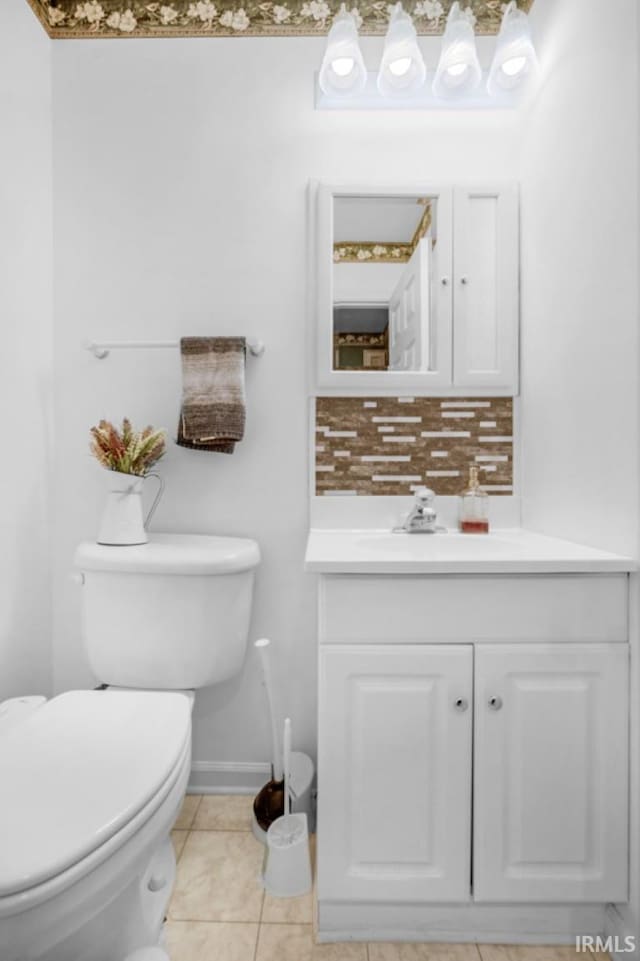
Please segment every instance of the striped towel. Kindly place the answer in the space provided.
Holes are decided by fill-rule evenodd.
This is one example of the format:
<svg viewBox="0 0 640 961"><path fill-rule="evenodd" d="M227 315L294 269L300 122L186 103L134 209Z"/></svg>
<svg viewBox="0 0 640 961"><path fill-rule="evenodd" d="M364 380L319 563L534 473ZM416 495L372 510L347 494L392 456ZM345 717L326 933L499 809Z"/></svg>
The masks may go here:
<svg viewBox="0 0 640 961"><path fill-rule="evenodd" d="M246 412L245 385L245 337L184 337L180 343L183 381L183 393L177 443L183 447L231 454L244 435Z"/></svg>

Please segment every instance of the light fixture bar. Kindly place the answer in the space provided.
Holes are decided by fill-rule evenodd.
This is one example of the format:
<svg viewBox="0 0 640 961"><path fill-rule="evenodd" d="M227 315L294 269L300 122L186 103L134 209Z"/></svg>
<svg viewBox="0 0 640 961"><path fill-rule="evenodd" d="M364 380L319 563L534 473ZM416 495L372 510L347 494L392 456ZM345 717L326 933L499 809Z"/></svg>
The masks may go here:
<svg viewBox="0 0 640 961"><path fill-rule="evenodd" d="M537 58L532 39L528 15L512 0L504 6L502 23L490 69L482 71L478 58L472 11L455 0L450 8L435 74L428 74L412 18L399 1L389 8L389 24L379 69L376 74L367 72L359 45L358 27L353 11L349 12L343 2L330 30L321 67L316 79L316 109L323 110L496 110L515 109L529 96L537 70Z"/></svg>
<svg viewBox="0 0 640 961"><path fill-rule="evenodd" d="M489 72L484 70L481 83L473 93L456 99L454 102L434 96L429 79L419 91L408 97L382 97L377 86L377 73L371 72L367 73L364 89L356 95L348 98L329 97L323 93L316 81L315 87L315 108L320 111L351 110L364 111L423 110L436 111L466 110L473 111L496 111L515 110L524 101L524 94L522 90L507 91L489 95L486 85Z"/></svg>

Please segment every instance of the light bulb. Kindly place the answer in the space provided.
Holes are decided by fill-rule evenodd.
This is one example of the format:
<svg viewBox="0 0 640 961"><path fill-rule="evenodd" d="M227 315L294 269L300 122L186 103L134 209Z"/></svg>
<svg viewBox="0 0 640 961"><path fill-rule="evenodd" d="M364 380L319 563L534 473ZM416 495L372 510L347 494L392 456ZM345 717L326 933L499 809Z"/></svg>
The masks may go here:
<svg viewBox="0 0 640 961"><path fill-rule="evenodd" d="M346 98L361 93L366 84L367 74L360 47L356 22L352 14L348 13L343 3L333 22L327 38L327 43L318 77L319 86L326 96Z"/></svg>
<svg viewBox="0 0 640 961"><path fill-rule="evenodd" d="M525 68L527 61L525 56L511 58L502 63L501 68L502 70L507 76L512 77L516 76Z"/></svg>
<svg viewBox="0 0 640 961"><path fill-rule="evenodd" d="M399 77L403 76L407 73L411 66L411 58L406 57L404 58L400 58L389 63L388 67L390 71L394 76Z"/></svg>
<svg viewBox="0 0 640 961"><path fill-rule="evenodd" d="M537 59L531 36L528 15L517 8L515 3L511 1L505 9L487 84L488 93L493 96L514 90L535 74L537 67Z"/></svg>
<svg viewBox="0 0 640 961"><path fill-rule="evenodd" d="M340 77L346 77L350 74L354 67L355 63L354 59L350 57L340 57L335 59L331 63L331 67L335 74Z"/></svg>
<svg viewBox="0 0 640 961"><path fill-rule="evenodd" d="M403 10L402 3L397 2L391 13L377 80L378 91L384 96L409 97L422 87L426 78L426 69L417 38L417 34L411 17Z"/></svg>
<svg viewBox="0 0 640 961"><path fill-rule="evenodd" d="M443 39L440 57L433 83L434 96L441 98L458 98L473 92L480 83L482 75L477 53L473 28L467 17L462 11L457 0L451 6Z"/></svg>

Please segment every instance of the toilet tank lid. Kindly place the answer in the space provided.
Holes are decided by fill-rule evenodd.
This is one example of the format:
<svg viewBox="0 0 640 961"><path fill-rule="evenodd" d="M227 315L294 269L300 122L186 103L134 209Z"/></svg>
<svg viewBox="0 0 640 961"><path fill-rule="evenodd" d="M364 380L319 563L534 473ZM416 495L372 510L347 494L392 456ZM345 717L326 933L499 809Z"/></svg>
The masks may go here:
<svg viewBox="0 0 640 961"><path fill-rule="evenodd" d="M87 542L81 543L76 550L74 561L76 567L84 571L107 571L111 572L186 575L209 575L237 573L254 569L260 562L260 552L258 544L253 540L245 538L193 534L153 533L147 544L128 546L110 546Z"/></svg>

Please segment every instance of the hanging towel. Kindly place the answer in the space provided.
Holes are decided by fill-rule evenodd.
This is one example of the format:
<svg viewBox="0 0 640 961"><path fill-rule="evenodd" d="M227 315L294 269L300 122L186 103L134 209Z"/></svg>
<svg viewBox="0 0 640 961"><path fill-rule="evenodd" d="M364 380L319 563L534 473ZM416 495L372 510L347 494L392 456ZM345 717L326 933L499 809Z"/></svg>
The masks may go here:
<svg viewBox="0 0 640 961"><path fill-rule="evenodd" d="M232 454L236 443L243 438L246 413L245 390L245 337L184 337L180 341L183 382L183 394L177 442L182 447Z"/></svg>

